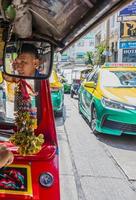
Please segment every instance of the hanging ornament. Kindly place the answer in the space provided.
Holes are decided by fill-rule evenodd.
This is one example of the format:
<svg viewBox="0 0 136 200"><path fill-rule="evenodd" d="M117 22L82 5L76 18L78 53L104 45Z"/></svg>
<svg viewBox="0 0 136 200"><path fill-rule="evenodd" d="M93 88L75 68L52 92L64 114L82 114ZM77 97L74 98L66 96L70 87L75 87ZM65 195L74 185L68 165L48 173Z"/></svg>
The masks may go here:
<svg viewBox="0 0 136 200"><path fill-rule="evenodd" d="M15 103L16 101L15 108L16 113L15 116L15 120L17 128L17 129L16 133L12 136L11 136L10 140L14 145L18 146L18 151L20 155L24 156L28 155L32 155L38 153L41 149L44 142L44 136L43 134L39 134L37 137L34 133L34 129L35 125L34 117L32 113L32 108L31 97L27 89L28 88L34 93L30 85L24 80L20 80L17 84L15 91Z"/></svg>

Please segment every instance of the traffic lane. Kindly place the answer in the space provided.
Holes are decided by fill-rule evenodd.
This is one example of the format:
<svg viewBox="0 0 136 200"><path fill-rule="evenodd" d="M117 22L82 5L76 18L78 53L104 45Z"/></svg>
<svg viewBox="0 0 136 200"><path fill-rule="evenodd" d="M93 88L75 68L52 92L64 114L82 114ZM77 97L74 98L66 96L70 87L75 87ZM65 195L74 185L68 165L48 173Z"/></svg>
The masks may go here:
<svg viewBox="0 0 136 200"><path fill-rule="evenodd" d="M95 136L91 131L89 127L83 118L79 115L78 110L78 106L77 99L71 99L69 95L65 95L66 115L66 119L64 125L66 134L68 139L72 162L73 166L76 185L78 197L78 199L88 200L92 199L97 200L109 200L114 199L114 200L118 199L122 200L126 199L127 200L135 199L136 195L133 190L133 186L129 183L126 177L112 158L111 155L107 154L107 149L102 146Z"/></svg>
<svg viewBox="0 0 136 200"><path fill-rule="evenodd" d="M97 140L95 136L86 122L78 112L78 103L77 98L71 98L68 94L66 99L65 97L65 102L67 110L66 121L65 126L70 142L73 153L75 153L75 157L74 157L78 171L79 175L84 176L88 175L93 176L100 176L122 178L121 175L108 157L103 149L100 145L99 141ZM105 161L107 162L105 167Z"/></svg>
<svg viewBox="0 0 136 200"><path fill-rule="evenodd" d="M102 144L106 147L113 157L117 163L124 172L130 181L131 180L136 180L136 136L124 135L117 137L118 136L113 136L101 134L97 134L97 137L101 143Z"/></svg>
<svg viewBox="0 0 136 200"><path fill-rule="evenodd" d="M115 136L104 134L99 133L96 135L98 140L100 141L103 146L103 148L106 148L108 154L108 150L109 152L117 164L125 174L127 176L128 180L132 181L136 181L136 136L130 135ZM76 107L78 107L78 103L77 99L73 99L73 102ZM136 183L134 182L135 187L136 185Z"/></svg>

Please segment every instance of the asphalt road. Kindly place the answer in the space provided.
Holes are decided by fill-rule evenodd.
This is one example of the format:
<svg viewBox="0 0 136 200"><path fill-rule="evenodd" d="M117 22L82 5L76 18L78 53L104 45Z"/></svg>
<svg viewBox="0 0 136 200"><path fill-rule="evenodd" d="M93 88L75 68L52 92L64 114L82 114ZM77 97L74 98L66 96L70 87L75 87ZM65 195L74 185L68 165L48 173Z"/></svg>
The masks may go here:
<svg viewBox="0 0 136 200"><path fill-rule="evenodd" d="M100 134L94 135L91 130L87 123L78 112L77 99L71 99L69 95L65 95L65 101L64 118L56 118L56 125L59 142L60 156L60 180L61 196L61 200L136 200L136 136L125 136L117 137Z"/></svg>

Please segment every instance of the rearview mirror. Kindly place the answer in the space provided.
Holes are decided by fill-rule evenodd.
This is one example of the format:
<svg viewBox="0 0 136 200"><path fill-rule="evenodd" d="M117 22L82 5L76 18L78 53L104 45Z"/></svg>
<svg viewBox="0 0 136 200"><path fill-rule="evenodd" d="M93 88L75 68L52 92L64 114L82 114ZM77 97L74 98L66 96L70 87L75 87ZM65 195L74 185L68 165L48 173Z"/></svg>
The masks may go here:
<svg viewBox="0 0 136 200"><path fill-rule="evenodd" d="M16 77L25 78L42 79L46 79L50 76L52 68L53 56L53 49L52 45L48 42L44 41L30 41L18 40L16 41L11 41L7 43L5 47L4 58L4 72L8 75Z"/></svg>
<svg viewBox="0 0 136 200"><path fill-rule="evenodd" d="M84 86L90 88L96 88L96 86L95 82L91 81L92 82L88 82L84 83Z"/></svg>

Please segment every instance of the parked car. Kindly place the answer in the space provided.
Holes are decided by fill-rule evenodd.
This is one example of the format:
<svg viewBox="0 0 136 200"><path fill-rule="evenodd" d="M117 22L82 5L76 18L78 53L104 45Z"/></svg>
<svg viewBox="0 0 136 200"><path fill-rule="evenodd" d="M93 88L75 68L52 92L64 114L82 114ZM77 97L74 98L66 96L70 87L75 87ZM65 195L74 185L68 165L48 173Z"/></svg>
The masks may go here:
<svg viewBox="0 0 136 200"><path fill-rule="evenodd" d="M64 87L64 93L69 94L71 89L71 84L66 81L66 82L63 83Z"/></svg>
<svg viewBox="0 0 136 200"><path fill-rule="evenodd" d="M79 95L79 103L78 101L79 108L79 112L83 114L88 120L90 124L91 129L95 132L96 131L107 134L117 135L128 134L136 135L136 81L134 81L136 74L136 66L132 64L114 63L109 63L104 65L101 69L97 69L92 73L88 76L87 80L83 82L80 88Z"/></svg>
<svg viewBox="0 0 136 200"><path fill-rule="evenodd" d="M78 0L74 1L54 0L47 1L43 0L31 1L10 1L4 0L0 1L1 17L1 32L0 37L1 41L0 50L0 63L3 67L4 72L14 81L18 84L18 86L15 91L16 94L14 100L15 105L18 101L18 122L14 120L8 121L0 121L0 145L4 144L14 155L13 165L7 166L1 169L0 192L0 200L24 200L28 199L35 200L60 200L59 171L59 149L51 100L49 83L48 79L52 71L54 52L63 51L84 35L89 30L102 21L105 17L114 12L116 8L120 9L121 5L125 5L129 0L115 0L111 2L110 0L96 1L82 1ZM21 61L21 68L13 65L17 63L14 57L14 52L19 56L22 50L22 45L27 42L36 45L38 49L32 64L35 73L25 75L24 66L28 64L28 59ZM9 141L9 137L20 134L19 140L16 136L13 144ZM16 117L14 110L14 107L9 106L9 111ZM34 106L32 111L30 116L30 106ZM30 96L31 96L35 99L32 104ZM10 65L7 65L7 57L10 61ZM36 146L34 138L37 139ZM23 152L18 151L20 147L21 149ZM39 146L39 142L44 144ZM23 143L22 148L19 145ZM30 78L30 82L26 80ZM25 67L28 71L29 68ZM32 80L32 85L30 84ZM30 153L35 151L35 153Z"/></svg>
<svg viewBox="0 0 136 200"><path fill-rule="evenodd" d="M50 79L49 77L51 92L51 96L53 107L54 113L58 115L58 116L62 116L63 115L64 101L64 88L62 83L61 83L59 78L55 70L53 70Z"/></svg>

